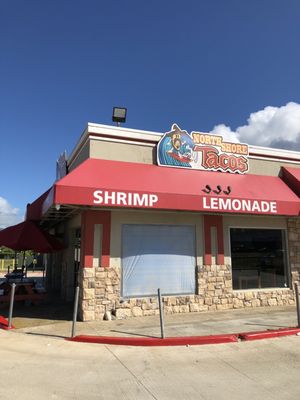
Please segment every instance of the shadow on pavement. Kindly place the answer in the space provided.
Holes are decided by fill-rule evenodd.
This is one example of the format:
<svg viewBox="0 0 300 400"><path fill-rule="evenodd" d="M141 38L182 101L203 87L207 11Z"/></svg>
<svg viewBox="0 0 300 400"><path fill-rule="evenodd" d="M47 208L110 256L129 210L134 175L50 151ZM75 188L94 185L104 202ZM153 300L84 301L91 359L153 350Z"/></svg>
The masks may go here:
<svg viewBox="0 0 300 400"><path fill-rule="evenodd" d="M151 335L141 334L136 332L132 332L116 330L110 330L110 332L112 332L124 334L130 336L142 337L153 338L160 338L160 336Z"/></svg>
<svg viewBox="0 0 300 400"><path fill-rule="evenodd" d="M13 322L16 328L25 328L48 324L63 321L72 321L73 304L64 302L57 298L57 296L49 294L45 300L41 301L37 304L33 304L24 302L15 302L13 310ZM0 313L3 317L8 318L9 308L9 304L1 305Z"/></svg>
<svg viewBox="0 0 300 400"><path fill-rule="evenodd" d="M271 324L267 324L251 323L245 323L245 325L256 326L268 327L275 328L287 328L287 326L285 325Z"/></svg>
<svg viewBox="0 0 300 400"><path fill-rule="evenodd" d="M59 335L49 334L33 332L26 332L27 335L40 336L46 337L57 338L66 339L67 337L68 336Z"/></svg>

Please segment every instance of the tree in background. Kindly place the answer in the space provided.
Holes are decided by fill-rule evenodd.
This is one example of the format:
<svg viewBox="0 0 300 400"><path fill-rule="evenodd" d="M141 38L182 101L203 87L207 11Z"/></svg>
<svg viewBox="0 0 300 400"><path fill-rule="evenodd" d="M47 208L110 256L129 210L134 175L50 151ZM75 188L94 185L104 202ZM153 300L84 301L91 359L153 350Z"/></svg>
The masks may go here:
<svg viewBox="0 0 300 400"><path fill-rule="evenodd" d="M26 259L31 260L36 260L38 254L37 254L30 250L28 250L24 252L14 252L16 251L10 249L3 246L1 246L0 249L0 270L4 270L6 271L9 266L14 267L17 263L19 268L23 265L20 264L27 262L26 261Z"/></svg>

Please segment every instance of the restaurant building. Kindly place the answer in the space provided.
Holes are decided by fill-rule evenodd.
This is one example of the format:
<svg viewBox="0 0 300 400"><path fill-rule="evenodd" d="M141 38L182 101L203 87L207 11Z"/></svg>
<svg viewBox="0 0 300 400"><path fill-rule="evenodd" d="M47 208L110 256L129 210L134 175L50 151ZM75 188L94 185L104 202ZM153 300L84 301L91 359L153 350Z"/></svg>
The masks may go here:
<svg viewBox="0 0 300 400"><path fill-rule="evenodd" d="M220 136L182 130L175 124L165 134L89 123L69 158L61 157L58 163L58 179L49 190L27 207L27 219L39 220L42 226L64 240L67 247L64 251L48 256L47 265L48 288L59 291L61 297L68 301L73 299L75 286L80 285L80 317L84 320L98 320L111 314L119 318L158 314L157 288L162 290L165 313L175 313L223 310L250 307L292 305L295 301L293 285L300 278L300 152L258 147L240 143L227 142Z"/></svg>

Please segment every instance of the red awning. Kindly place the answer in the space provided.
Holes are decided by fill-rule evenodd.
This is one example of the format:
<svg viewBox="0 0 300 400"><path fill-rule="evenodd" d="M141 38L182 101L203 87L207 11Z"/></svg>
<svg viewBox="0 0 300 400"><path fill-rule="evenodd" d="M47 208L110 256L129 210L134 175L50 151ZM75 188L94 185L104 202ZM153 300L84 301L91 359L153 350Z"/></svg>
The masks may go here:
<svg viewBox="0 0 300 400"><path fill-rule="evenodd" d="M27 206L26 215L26 220L32 220L37 221L41 219L42 215L42 209L44 202L48 195L51 189L52 188L50 188L33 202L28 204Z"/></svg>
<svg viewBox="0 0 300 400"><path fill-rule="evenodd" d="M153 165L93 159L88 159L55 184L45 200L43 207L43 213L52 205L86 205L98 207L138 208L149 209L201 211L205 212L282 215L299 215L300 201L293 191L277 176L243 175L166 167L161 167Z"/></svg>
<svg viewBox="0 0 300 400"><path fill-rule="evenodd" d="M282 167L282 168L281 172L283 181L300 197L300 168L299 168Z"/></svg>

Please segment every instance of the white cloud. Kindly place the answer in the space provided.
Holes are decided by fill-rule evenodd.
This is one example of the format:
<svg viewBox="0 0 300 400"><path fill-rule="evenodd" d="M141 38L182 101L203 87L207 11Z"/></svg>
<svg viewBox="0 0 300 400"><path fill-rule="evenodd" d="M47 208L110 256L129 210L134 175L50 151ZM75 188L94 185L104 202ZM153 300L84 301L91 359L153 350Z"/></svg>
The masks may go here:
<svg viewBox="0 0 300 400"><path fill-rule="evenodd" d="M240 141L238 137L237 133L232 131L231 128L223 124L218 124L220 125L215 126L211 132L209 132L217 135L222 136L224 141L234 142L238 142Z"/></svg>
<svg viewBox="0 0 300 400"><path fill-rule="evenodd" d="M17 208L13 208L9 203L7 200L0 196L0 229L2 229L8 226L13 225L19 222L21 222L22 218L19 214L19 209Z"/></svg>
<svg viewBox="0 0 300 400"><path fill-rule="evenodd" d="M211 133L223 135L225 140L245 142L249 144L268 147L273 147L294 150L300 150L300 104L294 102L290 102L284 106L278 107L267 106L262 110L250 114L247 125L241 126L236 129L236 131L232 131L231 128L221 124L214 127Z"/></svg>

